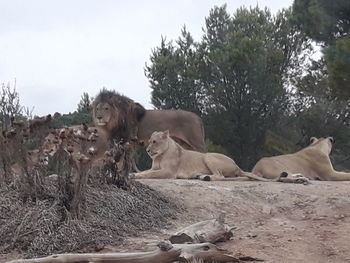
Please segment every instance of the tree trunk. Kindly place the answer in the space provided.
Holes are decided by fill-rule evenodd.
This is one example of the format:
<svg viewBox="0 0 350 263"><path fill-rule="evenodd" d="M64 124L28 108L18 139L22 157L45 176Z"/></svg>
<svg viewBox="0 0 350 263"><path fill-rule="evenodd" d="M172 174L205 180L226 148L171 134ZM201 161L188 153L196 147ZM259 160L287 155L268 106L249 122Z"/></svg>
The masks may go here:
<svg viewBox="0 0 350 263"><path fill-rule="evenodd" d="M217 219L202 221L197 223L189 226L172 235L169 239L173 244L179 244L188 242L193 243L202 243L206 242L213 243L221 241L226 241L230 239L233 235L231 227L224 223L224 216L223 214Z"/></svg>

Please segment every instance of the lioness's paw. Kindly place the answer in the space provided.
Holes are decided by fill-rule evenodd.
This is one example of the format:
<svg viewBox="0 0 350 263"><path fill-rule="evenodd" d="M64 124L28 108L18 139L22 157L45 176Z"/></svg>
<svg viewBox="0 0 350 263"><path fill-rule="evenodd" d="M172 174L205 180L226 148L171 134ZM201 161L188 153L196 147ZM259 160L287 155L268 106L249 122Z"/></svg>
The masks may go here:
<svg viewBox="0 0 350 263"><path fill-rule="evenodd" d="M209 175L205 175L203 178L203 181L211 181L211 177Z"/></svg>
<svg viewBox="0 0 350 263"><path fill-rule="evenodd" d="M210 175L199 175L198 178L199 180L206 181L211 181L211 179Z"/></svg>

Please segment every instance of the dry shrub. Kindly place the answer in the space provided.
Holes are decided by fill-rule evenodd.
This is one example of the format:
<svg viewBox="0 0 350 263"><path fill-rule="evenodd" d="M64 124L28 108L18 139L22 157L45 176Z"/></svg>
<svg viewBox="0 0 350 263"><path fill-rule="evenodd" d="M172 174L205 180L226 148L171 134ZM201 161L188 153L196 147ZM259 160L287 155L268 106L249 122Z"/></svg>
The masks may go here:
<svg viewBox="0 0 350 263"><path fill-rule="evenodd" d="M169 219L175 217L180 208L177 204L162 194L146 186L128 179L128 174L130 167L131 148L126 144L122 145L116 144L110 153L114 163L121 160L121 169L114 165L107 175L103 169L101 175L105 181L116 184L94 183L95 175L90 172L91 180L90 184L86 184L87 165L82 168L82 163L77 165L71 162L72 156L62 149L56 153L52 161L52 167L57 176L53 177L46 176L48 167L43 167L38 163L34 164L27 159L29 150L40 146L48 131L47 122L42 126L36 126L26 138L19 129L12 137L0 137L0 170L1 176L8 180L0 186L0 254L9 252L14 249L18 250L28 257L34 257L80 250L91 252L100 249L105 245L117 245L121 243L124 237L138 234L142 231L163 227ZM11 171L11 166L17 162L21 168L20 176L15 176ZM82 189L74 202L77 184ZM83 182L78 183L77 178L84 178ZM76 170L79 176L75 176L72 170ZM19 178L18 186L15 182L15 177ZM73 205L77 209L70 209Z"/></svg>
<svg viewBox="0 0 350 263"><path fill-rule="evenodd" d="M0 245L0 253L7 253L16 248L28 256L42 256L54 253L61 253L79 250L94 252L105 245L117 245L121 243L124 237L136 235L142 231L163 227L171 218L175 218L177 213L181 208L162 194L138 182L132 182L127 191L112 185L88 186L86 190L86 206L81 220L63 220L63 208L55 197L25 203L20 200L18 191L7 186L0 188ZM45 189L51 193L56 193L57 189L51 181L46 182Z"/></svg>

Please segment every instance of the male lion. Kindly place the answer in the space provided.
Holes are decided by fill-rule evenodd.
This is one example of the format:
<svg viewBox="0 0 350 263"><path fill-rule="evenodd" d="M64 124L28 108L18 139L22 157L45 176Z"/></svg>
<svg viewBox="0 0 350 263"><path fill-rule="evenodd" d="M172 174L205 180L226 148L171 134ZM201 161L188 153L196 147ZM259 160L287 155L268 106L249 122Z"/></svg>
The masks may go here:
<svg viewBox="0 0 350 263"><path fill-rule="evenodd" d="M224 180L225 177L247 177L262 181L269 181L263 178L259 177L252 174L244 172L237 166L233 160L223 154L215 153L202 153L184 149L169 136L169 131L161 132L154 132L151 137L147 149L148 153L153 160L151 169L135 174L136 179L156 178L193 179L201 177L205 180Z"/></svg>
<svg viewBox="0 0 350 263"><path fill-rule="evenodd" d="M266 178L273 179L278 177L283 173L294 174L299 173L308 178L313 180L336 181L341 181L350 180L350 173L340 172L334 170L329 157L332 147L333 137L323 138L319 138L311 137L311 144L307 147L295 153L291 154L263 158L257 162L252 171L255 174Z"/></svg>
<svg viewBox="0 0 350 263"><path fill-rule="evenodd" d="M134 140L146 146L150 137L154 131L165 130L169 130L171 137L187 149L203 152L205 152L204 131L202 121L196 114L187 111L177 110L147 110L141 105L128 98L113 91L102 90L95 99L93 105L93 118L95 125L105 129L111 138L122 139L129 141Z"/></svg>

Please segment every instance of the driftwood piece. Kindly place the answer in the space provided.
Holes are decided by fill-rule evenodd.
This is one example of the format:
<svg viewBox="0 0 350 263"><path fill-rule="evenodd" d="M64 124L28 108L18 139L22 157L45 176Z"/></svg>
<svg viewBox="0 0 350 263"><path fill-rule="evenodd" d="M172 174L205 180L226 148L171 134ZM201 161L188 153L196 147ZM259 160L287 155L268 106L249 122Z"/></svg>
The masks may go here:
<svg viewBox="0 0 350 263"><path fill-rule="evenodd" d="M233 235L232 228L225 224L224 219L224 213L217 219L202 221L197 223L189 226L172 235L169 239L173 244L178 244L190 242L191 243L202 243L206 242L213 243L221 241L226 241L230 239Z"/></svg>
<svg viewBox="0 0 350 263"><path fill-rule="evenodd" d="M125 253L116 253L98 254L94 253L88 254L59 254L37 259L21 259L8 262L11 263L91 263L157 263L167 263L179 261L184 262L195 259L200 259L206 262L239 262L239 260L235 257L228 255L226 250L221 249L210 243L192 244L172 244L169 242L160 242L158 245L159 248L153 251L147 252Z"/></svg>

